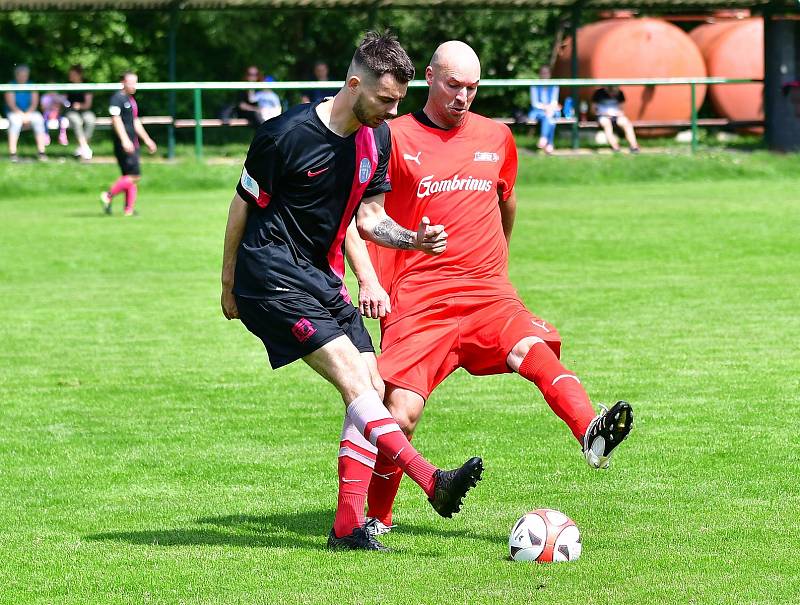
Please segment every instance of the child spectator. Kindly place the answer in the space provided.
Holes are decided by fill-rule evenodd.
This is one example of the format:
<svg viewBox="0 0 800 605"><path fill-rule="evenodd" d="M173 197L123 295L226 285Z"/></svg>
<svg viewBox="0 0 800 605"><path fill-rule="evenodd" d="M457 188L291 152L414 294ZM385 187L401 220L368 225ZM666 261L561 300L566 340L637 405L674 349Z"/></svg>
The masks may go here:
<svg viewBox="0 0 800 605"><path fill-rule="evenodd" d="M67 96L53 91L48 91L42 95L40 103L45 125L45 144L50 146L50 138L48 130L52 128L58 128L59 132L58 139L59 144L65 146L68 144L67 129L69 122L66 117L61 116L61 112L67 104Z"/></svg>

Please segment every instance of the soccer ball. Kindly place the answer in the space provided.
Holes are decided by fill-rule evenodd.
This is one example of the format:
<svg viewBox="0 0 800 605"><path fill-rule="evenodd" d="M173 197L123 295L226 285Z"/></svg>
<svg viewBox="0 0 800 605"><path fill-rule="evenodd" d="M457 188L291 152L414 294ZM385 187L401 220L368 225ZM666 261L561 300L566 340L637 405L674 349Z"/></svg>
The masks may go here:
<svg viewBox="0 0 800 605"><path fill-rule="evenodd" d="M524 515L513 526L509 539L510 558L515 561L559 562L576 560L581 556L582 549L580 533L576 525L569 517L558 511L550 509L538 509Z"/></svg>

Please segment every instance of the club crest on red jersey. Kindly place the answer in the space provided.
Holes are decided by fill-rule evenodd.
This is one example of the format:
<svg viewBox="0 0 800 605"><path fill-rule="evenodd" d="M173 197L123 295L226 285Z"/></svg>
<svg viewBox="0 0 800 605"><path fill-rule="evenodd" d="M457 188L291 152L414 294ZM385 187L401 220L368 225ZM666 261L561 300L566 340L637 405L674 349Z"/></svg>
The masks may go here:
<svg viewBox="0 0 800 605"><path fill-rule="evenodd" d="M479 151L474 153L474 162L492 162L496 163L500 159L498 154L493 152L483 152Z"/></svg>
<svg viewBox="0 0 800 605"><path fill-rule="evenodd" d="M310 321L305 318L301 318L292 328L292 334L298 341L302 343L308 340L317 331L311 323Z"/></svg>

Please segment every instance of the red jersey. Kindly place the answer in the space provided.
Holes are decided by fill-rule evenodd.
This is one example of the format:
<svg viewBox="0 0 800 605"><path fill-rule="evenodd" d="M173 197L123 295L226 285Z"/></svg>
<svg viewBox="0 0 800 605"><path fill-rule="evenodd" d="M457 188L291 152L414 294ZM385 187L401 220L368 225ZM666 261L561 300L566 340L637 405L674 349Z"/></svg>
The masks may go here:
<svg viewBox="0 0 800 605"><path fill-rule="evenodd" d="M382 285L390 295L392 312L386 319L386 326L423 302L426 306L441 298L468 295L515 293L508 279L508 250L503 230L499 205L511 196L517 173L517 150L509 128L477 114L469 113L458 128L444 130L423 123L411 113L391 121L392 149L389 167L392 191L385 194L386 213L403 227L416 231L422 216L428 216L432 225L443 224L448 235L447 249L442 255L434 256L418 251L394 250L369 244L370 255Z"/></svg>

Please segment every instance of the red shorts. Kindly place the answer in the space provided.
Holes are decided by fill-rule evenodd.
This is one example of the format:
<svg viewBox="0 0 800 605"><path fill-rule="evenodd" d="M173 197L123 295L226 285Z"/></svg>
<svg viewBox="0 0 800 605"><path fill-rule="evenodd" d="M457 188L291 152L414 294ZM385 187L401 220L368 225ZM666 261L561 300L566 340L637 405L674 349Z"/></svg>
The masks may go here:
<svg viewBox="0 0 800 605"><path fill-rule="evenodd" d="M427 399L430 394L447 376L461 366L473 375L488 375L512 372L507 365L507 356L516 344L525 337L534 336L543 339L559 357L560 353L561 337L553 326L530 313L517 297L462 296L440 300L388 325L382 334L382 353L378 358L379 371L386 383L412 391Z"/></svg>

